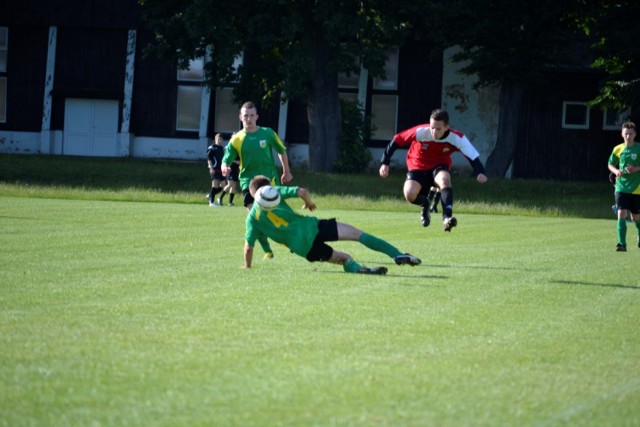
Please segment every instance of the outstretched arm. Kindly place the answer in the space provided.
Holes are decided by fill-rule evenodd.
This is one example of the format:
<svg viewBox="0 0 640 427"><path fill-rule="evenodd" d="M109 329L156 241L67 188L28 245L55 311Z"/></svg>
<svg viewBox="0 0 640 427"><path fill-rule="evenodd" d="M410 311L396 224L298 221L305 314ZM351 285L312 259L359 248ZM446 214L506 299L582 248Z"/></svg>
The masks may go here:
<svg viewBox="0 0 640 427"><path fill-rule="evenodd" d="M476 178L478 182L482 184L487 182L488 179L485 173L485 170L483 165L478 156L473 160L469 160L474 170L475 175L476 173Z"/></svg>
<svg viewBox="0 0 640 427"><path fill-rule="evenodd" d="M379 170L379 174L382 178L389 176L389 166L391 158L398 146L393 139L392 139L386 148L384 152L380 161L381 165Z"/></svg>
<svg viewBox="0 0 640 427"><path fill-rule="evenodd" d="M244 264L243 268L247 269L251 268L253 255L253 247L251 246L246 242L245 241L244 252Z"/></svg>
<svg viewBox="0 0 640 427"><path fill-rule="evenodd" d="M310 209L308 210L313 211L316 209L316 205L313 201L309 192L305 189L301 187L297 189L297 195L305 202L303 206L302 205L302 209Z"/></svg>

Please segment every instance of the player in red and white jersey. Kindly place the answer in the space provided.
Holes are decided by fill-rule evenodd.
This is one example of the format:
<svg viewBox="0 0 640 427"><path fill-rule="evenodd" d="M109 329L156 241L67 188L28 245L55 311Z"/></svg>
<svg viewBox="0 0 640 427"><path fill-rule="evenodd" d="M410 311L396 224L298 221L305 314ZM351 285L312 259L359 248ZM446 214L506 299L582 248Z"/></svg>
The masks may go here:
<svg viewBox="0 0 640 427"><path fill-rule="evenodd" d="M408 147L406 160L408 172L403 190L405 199L410 203L421 206L421 223L426 228L430 223L429 197L427 193L431 187L435 185L440 189L444 231L449 231L457 225L457 220L453 215L453 195L450 170L452 163L451 155L456 152L461 152L469 161L472 166L478 182L482 184L487 181L484 167L479 158L479 153L464 134L454 129L449 128L449 115L445 110L437 109L431 112L429 124L418 125L396 134L386 148L381 160L381 165L379 171L380 176L384 178L389 175L389 166L392 155L400 147Z"/></svg>

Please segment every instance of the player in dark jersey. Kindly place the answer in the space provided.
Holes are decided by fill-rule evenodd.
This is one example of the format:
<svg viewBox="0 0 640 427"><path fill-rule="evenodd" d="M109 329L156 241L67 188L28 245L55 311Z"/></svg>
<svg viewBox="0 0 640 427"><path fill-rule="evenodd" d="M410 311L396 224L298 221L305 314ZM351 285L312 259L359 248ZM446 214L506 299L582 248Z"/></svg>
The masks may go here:
<svg viewBox="0 0 640 427"><path fill-rule="evenodd" d="M233 201L236 193L240 193L239 178L239 161L237 160L231 163L231 170L227 178L227 185L223 188L222 192L218 198L217 202L221 207L223 204L225 194L229 193L229 206L234 206Z"/></svg>
<svg viewBox="0 0 640 427"><path fill-rule="evenodd" d="M226 184L224 176L222 174L222 159L226 150L223 146L223 138L221 134L215 134L214 143L207 148L207 160L211 181L211 188L210 192L207 196L210 206L213 207L219 206L215 202L215 195L222 191L224 185Z"/></svg>
<svg viewBox="0 0 640 427"><path fill-rule="evenodd" d="M453 215L453 195L450 170L452 164L451 155L456 152L460 152L469 160L479 183L485 183L487 179L483 165L479 158L479 153L463 133L449 127L449 116L447 112L439 108L431 112L429 124L421 124L396 134L386 148L381 160L381 165L379 171L380 176L384 178L389 175L389 166L392 155L400 147L408 147L406 160L408 172L403 191L405 199L410 203L421 206L421 223L426 228L430 223L430 210L428 192L432 186L437 186L440 190L441 203L443 211L443 225L444 231L449 232L457 225L457 220Z"/></svg>

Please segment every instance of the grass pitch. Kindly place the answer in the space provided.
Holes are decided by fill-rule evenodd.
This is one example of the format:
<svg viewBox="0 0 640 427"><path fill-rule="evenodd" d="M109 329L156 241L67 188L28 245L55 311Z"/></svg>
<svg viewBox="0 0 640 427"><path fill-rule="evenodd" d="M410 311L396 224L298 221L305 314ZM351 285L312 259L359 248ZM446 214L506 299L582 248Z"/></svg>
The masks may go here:
<svg viewBox="0 0 640 427"><path fill-rule="evenodd" d="M638 274L640 255L631 226L629 253L615 253L615 220L458 213L459 227L445 234L436 220L427 230L419 226L418 211L329 209L319 202L318 217L335 217L383 238L423 259L421 267L396 266L390 259L350 241L334 244L366 265L386 265L388 276L349 275L336 265L309 263L274 244L275 259L263 262L258 248L253 270L242 270L243 207L210 208L203 203L155 203L14 197L0 191L0 426L108 426L359 426L640 425L640 280Z"/></svg>

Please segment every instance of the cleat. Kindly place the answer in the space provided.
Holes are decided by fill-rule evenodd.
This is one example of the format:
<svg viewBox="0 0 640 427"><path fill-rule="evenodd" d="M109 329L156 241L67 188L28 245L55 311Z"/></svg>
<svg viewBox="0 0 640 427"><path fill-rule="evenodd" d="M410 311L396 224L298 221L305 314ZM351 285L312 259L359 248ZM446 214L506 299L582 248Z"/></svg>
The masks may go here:
<svg viewBox="0 0 640 427"><path fill-rule="evenodd" d="M409 265L413 266L421 264L421 260L418 258L414 256L407 253L405 254L399 255L394 257L394 260L397 265Z"/></svg>
<svg viewBox="0 0 640 427"><path fill-rule="evenodd" d="M222 202L220 197L218 197L216 201L218 205L223 206Z"/></svg>
<svg viewBox="0 0 640 427"><path fill-rule="evenodd" d="M428 227L430 223L431 218L430 217L429 207L428 204L427 205L423 205L421 209L421 223L423 227Z"/></svg>
<svg viewBox="0 0 640 427"><path fill-rule="evenodd" d="M450 232L453 227L457 226L457 219L454 217L445 217L443 221L443 228L445 232Z"/></svg>
<svg viewBox="0 0 640 427"><path fill-rule="evenodd" d="M209 206L212 207L219 207L219 205L213 202L210 202Z"/></svg>
<svg viewBox="0 0 640 427"><path fill-rule="evenodd" d="M229 206L235 206L233 202L229 202L228 205Z"/></svg>
<svg viewBox="0 0 640 427"><path fill-rule="evenodd" d="M213 201L211 198L210 194L207 194L205 197L209 203L212 203Z"/></svg>
<svg viewBox="0 0 640 427"><path fill-rule="evenodd" d="M618 243L616 247L616 251L619 252L626 252L627 250L626 245L624 245L620 243Z"/></svg>
<svg viewBox="0 0 640 427"><path fill-rule="evenodd" d="M384 275L387 273L388 269L385 267L370 267L372 268L366 267L364 267L356 271L356 273L361 274Z"/></svg>

